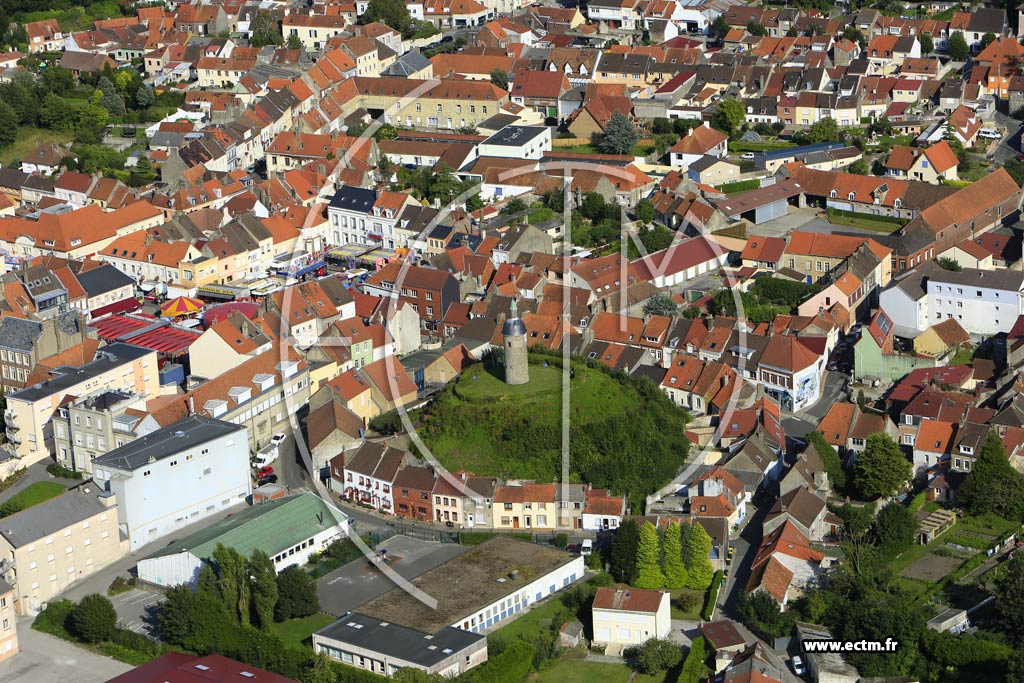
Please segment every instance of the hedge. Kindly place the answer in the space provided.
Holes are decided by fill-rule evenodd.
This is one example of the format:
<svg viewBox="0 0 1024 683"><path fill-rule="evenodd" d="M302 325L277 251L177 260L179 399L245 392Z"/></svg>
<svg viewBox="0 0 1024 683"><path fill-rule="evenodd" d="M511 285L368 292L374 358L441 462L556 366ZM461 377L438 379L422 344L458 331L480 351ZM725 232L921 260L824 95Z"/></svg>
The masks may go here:
<svg viewBox="0 0 1024 683"><path fill-rule="evenodd" d="M522 640L516 640L505 648L501 653L479 666L460 676L459 680L468 683L520 683L532 672L536 650L534 646Z"/></svg>
<svg viewBox="0 0 1024 683"><path fill-rule="evenodd" d="M684 662L679 676L677 680L678 683L698 683L702 668L705 652L705 641L703 636L699 636L692 641L691 647Z"/></svg>
<svg viewBox="0 0 1024 683"><path fill-rule="evenodd" d="M720 185L715 188L727 194L733 194L743 192L760 188L760 180L756 179L748 179Z"/></svg>
<svg viewBox="0 0 1024 683"><path fill-rule="evenodd" d="M724 575L722 570L717 570L713 576L712 583L707 595L707 599L702 614L702 619L707 620L712 619L720 586Z"/></svg>
<svg viewBox="0 0 1024 683"><path fill-rule="evenodd" d="M468 532L464 531L459 533L459 544L467 546L473 546L481 544L498 534L494 532Z"/></svg>

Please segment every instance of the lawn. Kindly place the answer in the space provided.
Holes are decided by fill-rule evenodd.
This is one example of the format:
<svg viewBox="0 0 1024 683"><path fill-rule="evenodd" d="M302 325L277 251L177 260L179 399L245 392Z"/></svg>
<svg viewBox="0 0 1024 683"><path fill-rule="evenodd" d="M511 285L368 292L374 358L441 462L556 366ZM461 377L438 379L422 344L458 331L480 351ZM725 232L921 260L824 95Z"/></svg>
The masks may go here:
<svg viewBox="0 0 1024 683"><path fill-rule="evenodd" d="M693 590L689 589L679 589L671 591L671 619L695 620L699 620L704 605L706 601L706 591ZM684 611L678 608L675 603L676 598L682 594L689 594L696 598L694 607L688 611Z"/></svg>
<svg viewBox="0 0 1024 683"><path fill-rule="evenodd" d="M5 517L16 513L55 497L65 490L66 486L53 482L36 482L0 505L0 517Z"/></svg>
<svg viewBox="0 0 1024 683"><path fill-rule="evenodd" d="M552 148L552 153L564 152L569 153L592 154L604 154L595 145L587 143L582 143L577 145L567 146L556 146ZM641 145L637 144L628 154L635 157L641 157L646 156L647 152L651 145Z"/></svg>
<svg viewBox="0 0 1024 683"><path fill-rule="evenodd" d="M554 598L549 600L538 607L532 608L513 621L497 630L491 635L505 642L510 642L514 639L521 639L529 642L533 636L542 629L541 622L548 622L559 614L565 608L558 599Z"/></svg>
<svg viewBox="0 0 1024 683"><path fill-rule="evenodd" d="M634 671L624 664L617 664L571 660L562 660L540 674L538 680L543 683L626 683Z"/></svg>
<svg viewBox="0 0 1024 683"><path fill-rule="evenodd" d="M855 227L863 228L889 234L899 230L902 226L896 223L880 220L875 220L867 218L846 216L834 214L828 217L830 223Z"/></svg>
<svg viewBox="0 0 1024 683"><path fill-rule="evenodd" d="M67 145L73 138L73 133L52 131L29 127L19 127L15 142L9 147L0 152L0 164L7 166L15 159L20 160L24 158L33 151L41 144L52 143Z"/></svg>
<svg viewBox="0 0 1024 683"><path fill-rule="evenodd" d="M502 399L509 397L521 397L560 391L562 379L562 369L552 366L547 367L531 364L529 368L529 382L521 385L508 385L495 374L479 365L474 371L464 374L459 383L458 394L470 401Z"/></svg>
<svg viewBox="0 0 1024 683"><path fill-rule="evenodd" d="M308 617L292 619L282 622L275 622L271 627L271 632L282 640L285 645L302 645L310 638L311 634L334 622L335 618L327 614L317 613Z"/></svg>

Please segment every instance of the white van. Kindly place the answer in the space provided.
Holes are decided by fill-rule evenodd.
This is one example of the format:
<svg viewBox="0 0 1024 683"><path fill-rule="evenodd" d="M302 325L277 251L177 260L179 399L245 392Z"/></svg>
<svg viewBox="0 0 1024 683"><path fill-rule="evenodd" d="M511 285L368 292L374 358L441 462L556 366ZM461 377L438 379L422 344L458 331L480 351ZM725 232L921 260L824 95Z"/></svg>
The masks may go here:
<svg viewBox="0 0 1024 683"><path fill-rule="evenodd" d="M580 554L583 556L588 556L592 554L593 550L593 541L589 538L582 541L580 548Z"/></svg>
<svg viewBox="0 0 1024 683"><path fill-rule="evenodd" d="M266 446L258 452L254 460L254 467L261 468L272 463L278 458L279 452L278 444L272 443Z"/></svg>
<svg viewBox="0 0 1024 683"><path fill-rule="evenodd" d="M994 128L986 127L979 130L978 136L982 138L988 139L999 140L1002 136L999 130Z"/></svg>

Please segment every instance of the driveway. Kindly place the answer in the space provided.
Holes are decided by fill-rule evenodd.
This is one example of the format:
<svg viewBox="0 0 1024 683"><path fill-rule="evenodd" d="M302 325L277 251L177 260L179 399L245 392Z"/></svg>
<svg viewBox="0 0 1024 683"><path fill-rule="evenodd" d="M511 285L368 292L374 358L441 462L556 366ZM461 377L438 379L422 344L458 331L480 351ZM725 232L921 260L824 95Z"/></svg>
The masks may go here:
<svg viewBox="0 0 1024 683"><path fill-rule="evenodd" d="M321 611L336 616L341 616L390 590L394 585L387 577L371 567L369 560L360 558L317 580L317 585ZM467 551L469 547L456 544L443 544L417 540L401 535L397 535L379 544L376 549L385 549L390 560L391 568L406 580L411 580Z"/></svg>
<svg viewBox="0 0 1024 683"><path fill-rule="evenodd" d="M71 680L77 683L103 683L132 669L132 666L92 653L60 639L31 629L31 619L20 619L17 624L20 653L7 661L0 663L0 681L7 683L66 683Z"/></svg>

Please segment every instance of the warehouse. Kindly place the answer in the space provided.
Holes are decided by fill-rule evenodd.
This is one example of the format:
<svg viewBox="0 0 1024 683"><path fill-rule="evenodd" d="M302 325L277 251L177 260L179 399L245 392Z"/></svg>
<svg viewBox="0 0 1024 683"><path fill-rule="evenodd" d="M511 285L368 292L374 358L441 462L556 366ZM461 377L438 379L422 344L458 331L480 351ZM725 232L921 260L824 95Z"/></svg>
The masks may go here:
<svg viewBox="0 0 1024 683"><path fill-rule="evenodd" d="M210 559L219 544L231 549L248 558L254 550L262 550L272 559L278 572L291 565L306 565L311 554L323 552L331 543L345 537L349 517L310 491L248 508L180 540L176 541L138 562L138 575L141 580L161 586L195 585L201 566Z"/></svg>

